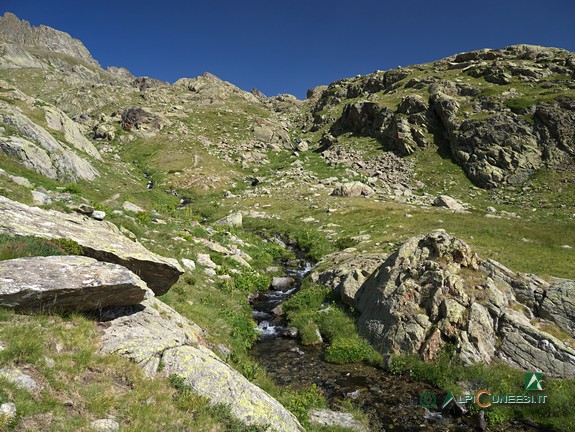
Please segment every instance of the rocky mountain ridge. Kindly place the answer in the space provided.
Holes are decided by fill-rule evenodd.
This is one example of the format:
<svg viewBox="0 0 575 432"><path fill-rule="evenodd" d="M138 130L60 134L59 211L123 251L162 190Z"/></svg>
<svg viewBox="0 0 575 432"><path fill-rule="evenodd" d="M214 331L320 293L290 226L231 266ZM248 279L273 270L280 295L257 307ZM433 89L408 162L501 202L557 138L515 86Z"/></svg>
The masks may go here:
<svg viewBox="0 0 575 432"><path fill-rule="evenodd" d="M80 40L72 38L69 34L41 25L37 27L31 26L29 22L20 19L10 12L6 12L0 19L0 38L3 43L2 66L9 65L12 61L12 67L36 67L42 62L29 54L28 50L38 50L41 58L43 51L67 55L95 66L100 66L92 57L90 53Z"/></svg>

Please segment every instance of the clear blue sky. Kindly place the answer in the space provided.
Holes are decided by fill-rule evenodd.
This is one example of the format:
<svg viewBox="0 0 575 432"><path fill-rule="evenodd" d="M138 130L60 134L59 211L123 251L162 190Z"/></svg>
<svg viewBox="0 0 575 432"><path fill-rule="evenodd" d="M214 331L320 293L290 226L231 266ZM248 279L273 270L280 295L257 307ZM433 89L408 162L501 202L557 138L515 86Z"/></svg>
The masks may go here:
<svg viewBox="0 0 575 432"><path fill-rule="evenodd" d="M575 52L575 0L486 0L482 1L358 0L274 0L164 1L72 0L0 0L0 12L10 11L36 25L44 24L69 33L82 41L102 66L124 66L137 76L146 75L172 82L181 77L192 77L208 71L247 90L256 87L268 95L291 93L302 99L307 89L342 78L406 65L431 61L460 52L483 48L500 48L511 44L526 43L559 47Z"/></svg>

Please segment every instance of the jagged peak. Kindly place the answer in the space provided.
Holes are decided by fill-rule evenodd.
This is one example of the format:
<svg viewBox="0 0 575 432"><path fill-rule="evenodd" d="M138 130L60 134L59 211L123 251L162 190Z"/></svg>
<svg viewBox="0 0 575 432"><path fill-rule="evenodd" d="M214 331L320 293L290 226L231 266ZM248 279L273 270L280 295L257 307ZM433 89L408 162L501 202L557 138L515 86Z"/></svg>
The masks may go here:
<svg viewBox="0 0 575 432"><path fill-rule="evenodd" d="M6 12L3 16L0 16L0 39L3 39L12 44L28 47L40 48L52 52L68 55L99 67L98 62L93 58L88 50L79 39L74 38L69 34L44 25L36 27L31 25L28 21L19 19L16 15L10 12Z"/></svg>

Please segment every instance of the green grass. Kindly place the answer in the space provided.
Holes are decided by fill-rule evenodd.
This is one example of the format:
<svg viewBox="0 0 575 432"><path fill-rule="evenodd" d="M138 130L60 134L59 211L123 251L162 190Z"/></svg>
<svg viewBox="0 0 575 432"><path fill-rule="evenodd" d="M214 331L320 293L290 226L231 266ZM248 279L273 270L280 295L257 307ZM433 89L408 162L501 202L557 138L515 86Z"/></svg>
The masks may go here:
<svg viewBox="0 0 575 432"><path fill-rule="evenodd" d="M306 280L301 289L283 304L282 308L286 314L290 325L298 328L300 332L300 337L303 344L313 344L319 341L318 334L322 335L329 344L325 352L325 360L334 363L347 363L364 361L376 364L381 362L382 358L366 341L358 336L357 331L352 313L334 301L334 296L330 289Z"/></svg>
<svg viewBox="0 0 575 432"><path fill-rule="evenodd" d="M48 240L35 237L17 236L12 236L4 234L0 234L0 261L26 257L43 256L72 255L81 255L83 251L81 246L72 240L64 239L58 239Z"/></svg>

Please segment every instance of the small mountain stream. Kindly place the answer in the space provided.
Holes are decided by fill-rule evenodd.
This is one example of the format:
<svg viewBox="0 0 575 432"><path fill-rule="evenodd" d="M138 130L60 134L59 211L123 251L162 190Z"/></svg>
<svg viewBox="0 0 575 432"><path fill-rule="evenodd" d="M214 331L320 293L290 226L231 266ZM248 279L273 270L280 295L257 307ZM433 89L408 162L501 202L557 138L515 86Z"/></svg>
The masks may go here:
<svg viewBox="0 0 575 432"><path fill-rule="evenodd" d="M438 412L430 412L419 404L420 395L426 391L435 389L424 383L413 382L370 365L362 363L339 365L327 363L323 358L324 346L303 346L289 334L282 317L273 311L298 290L302 280L312 269L312 264L304 259L302 254L296 251L297 260L282 263L285 275L294 279L295 283L284 291L265 291L256 293L252 298L253 316L257 323L261 335L251 352L253 356L279 386L309 386L314 384L323 390L332 408L336 411L344 399L350 399L363 410L369 413L370 421L370 430L377 431L389 430L400 431L469 431L474 430L475 423L474 419L445 416Z"/></svg>

